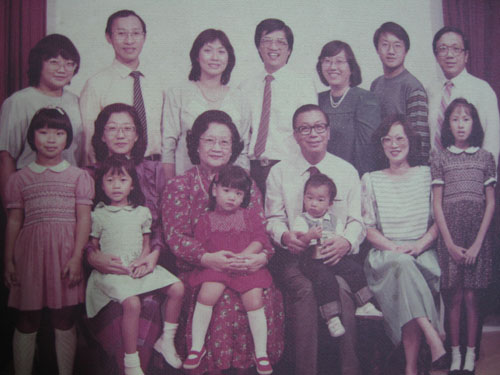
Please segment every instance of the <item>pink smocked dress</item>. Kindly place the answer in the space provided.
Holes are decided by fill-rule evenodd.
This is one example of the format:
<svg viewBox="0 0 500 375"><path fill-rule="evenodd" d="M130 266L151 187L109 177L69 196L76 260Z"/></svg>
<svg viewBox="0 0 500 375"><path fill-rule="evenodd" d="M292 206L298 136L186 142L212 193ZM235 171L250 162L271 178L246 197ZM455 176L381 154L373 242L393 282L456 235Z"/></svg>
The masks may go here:
<svg viewBox="0 0 500 375"><path fill-rule="evenodd" d="M84 301L84 282L70 288L68 278L61 278L61 274L74 252L76 219L76 205L91 205L94 194L94 183L88 173L64 161L59 164L49 168L41 166L33 162L10 177L6 187L7 209L21 209L25 212L23 226L16 240L14 251L14 260L17 276L20 281L19 285L11 286L8 306L25 311L42 309L44 307L55 309L78 304Z"/></svg>
<svg viewBox="0 0 500 375"><path fill-rule="evenodd" d="M211 252L216 252L220 250L227 250L237 254L242 252L252 241L257 241L263 244L263 248L271 249L271 245L267 236L262 220L254 210L248 210L240 208L235 212L229 213L218 210L207 213L201 217L195 229L195 238L201 242L206 251ZM248 291L255 288L268 288L272 282L272 278L269 272L266 268L261 268L255 272L243 275L239 274L230 274L210 269L197 269L192 272L189 281L192 286L197 286L204 282L220 282L240 293Z"/></svg>

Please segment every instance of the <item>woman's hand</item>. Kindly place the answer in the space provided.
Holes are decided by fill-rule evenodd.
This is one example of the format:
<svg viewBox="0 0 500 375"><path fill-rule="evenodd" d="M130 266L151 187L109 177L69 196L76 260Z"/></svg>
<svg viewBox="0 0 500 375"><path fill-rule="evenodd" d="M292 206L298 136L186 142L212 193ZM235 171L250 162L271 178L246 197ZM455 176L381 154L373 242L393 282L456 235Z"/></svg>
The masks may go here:
<svg viewBox="0 0 500 375"><path fill-rule="evenodd" d="M236 257L243 259L243 264L239 262L237 263L235 262L232 267L235 268L235 272L250 273L255 272L262 268L262 267L266 266L268 260L266 254L261 252L257 254L247 254Z"/></svg>
<svg viewBox="0 0 500 375"><path fill-rule="evenodd" d="M10 261L5 264L4 277L4 282L7 288L11 288L12 286L19 285L19 281L18 280L15 266L13 262L11 261Z"/></svg>
<svg viewBox="0 0 500 375"><path fill-rule="evenodd" d="M464 256L464 263L467 265L473 265L476 263L477 257L481 248L481 245L474 243L470 248L465 251Z"/></svg>
<svg viewBox="0 0 500 375"><path fill-rule="evenodd" d="M130 275L130 269L122 263L121 258L117 256L109 254L105 254L98 250L93 250L88 252L87 260L90 265L98 271L104 274L115 274Z"/></svg>
<svg viewBox="0 0 500 375"><path fill-rule="evenodd" d="M329 239L322 245L322 249L320 251L320 257L317 259L322 259L325 261L322 263L332 266L336 264L349 252L351 248L351 243L341 236L335 236Z"/></svg>
<svg viewBox="0 0 500 375"><path fill-rule="evenodd" d="M132 274L130 275L134 278L139 278L144 276L152 272L156 266L159 255L159 251L154 251L145 256L140 257L132 262L129 267L130 267Z"/></svg>
<svg viewBox="0 0 500 375"><path fill-rule="evenodd" d="M202 256L201 260L201 264L203 267L212 269L216 271L222 272L226 272L230 271L239 267L244 264L244 259L238 257L233 253L229 251L225 250L221 250L214 253L207 253Z"/></svg>
<svg viewBox="0 0 500 375"><path fill-rule="evenodd" d="M468 250L464 248L453 244L449 246L447 246L447 248L449 253L452 258L456 263L461 264L465 261L465 254Z"/></svg>
<svg viewBox="0 0 500 375"><path fill-rule="evenodd" d="M69 287L74 286L78 284L82 279L82 261L80 257L73 256L68 262L62 272L61 278L69 278Z"/></svg>
<svg viewBox="0 0 500 375"><path fill-rule="evenodd" d="M412 242L414 243L409 243L400 245L396 245L395 251L403 254L407 254L414 257L418 257L421 253L423 250L421 246L419 246L417 242Z"/></svg>

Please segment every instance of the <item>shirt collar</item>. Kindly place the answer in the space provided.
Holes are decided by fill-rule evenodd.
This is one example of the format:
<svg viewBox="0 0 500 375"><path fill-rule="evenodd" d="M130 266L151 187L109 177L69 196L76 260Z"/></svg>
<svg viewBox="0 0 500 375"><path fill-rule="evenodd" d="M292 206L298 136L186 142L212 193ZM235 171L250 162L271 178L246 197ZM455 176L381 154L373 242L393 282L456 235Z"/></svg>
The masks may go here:
<svg viewBox="0 0 500 375"><path fill-rule="evenodd" d="M304 215L310 220L315 221L320 221L318 220L325 221L331 221L331 217L329 212L326 212L322 217L318 218L312 217L309 213L305 212L304 211Z"/></svg>
<svg viewBox="0 0 500 375"><path fill-rule="evenodd" d="M135 208L129 205L123 206L117 206L107 205L103 202L101 200L96 206L96 208L102 208L110 212L118 212L123 210L126 211L133 211L134 209Z"/></svg>
<svg viewBox="0 0 500 375"><path fill-rule="evenodd" d="M271 74L266 71L264 67L262 70L262 81L265 82L265 77L268 75L272 75L276 81L276 79L282 79L283 76L286 75L287 69L287 65L289 64L285 64L285 65L273 73L271 73Z"/></svg>
<svg viewBox="0 0 500 375"><path fill-rule="evenodd" d="M52 166L44 166L40 165L34 161L29 164L28 166L33 172L38 173L42 173L46 170L49 169L53 171L54 172L61 172L68 168L70 165L69 161L64 160L59 163L59 164Z"/></svg>
<svg viewBox="0 0 500 375"><path fill-rule="evenodd" d="M304 157L301 151L296 156L294 165L296 165L298 170L300 171L300 175L302 175L307 172L307 171L311 166L315 166L319 171L321 173L328 168L328 161L326 161L327 152L326 154L325 152L325 157L318 163L314 165L310 164Z"/></svg>
<svg viewBox="0 0 500 375"><path fill-rule="evenodd" d="M443 82L443 86L449 81L453 83L454 86L459 86L467 79L468 73L465 67L459 74L450 80L446 79L446 77L445 77Z"/></svg>
<svg viewBox="0 0 500 375"><path fill-rule="evenodd" d="M143 76L146 76L146 72L143 65L139 62L139 66L135 69L134 70L125 65L120 62L115 58L113 61L112 65L114 68L122 78L127 78L125 77L129 76L132 71L140 71Z"/></svg>
<svg viewBox="0 0 500 375"><path fill-rule="evenodd" d="M469 154L473 154L479 150L480 149L479 147L471 146L466 149L461 149L455 146L455 145L451 145L447 147L447 150L455 154L460 154L464 152Z"/></svg>

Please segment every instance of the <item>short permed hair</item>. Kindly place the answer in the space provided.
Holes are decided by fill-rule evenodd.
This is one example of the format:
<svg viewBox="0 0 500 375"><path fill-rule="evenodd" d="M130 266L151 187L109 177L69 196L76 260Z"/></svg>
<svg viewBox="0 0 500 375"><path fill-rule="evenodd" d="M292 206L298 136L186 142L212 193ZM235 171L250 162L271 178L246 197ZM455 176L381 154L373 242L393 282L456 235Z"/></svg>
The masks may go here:
<svg viewBox="0 0 500 375"><path fill-rule="evenodd" d="M317 173L310 176L306 182L304 188L304 196L308 188L308 187L312 187L327 186L329 193L329 200L331 205L334 201L337 194L337 188L335 184L331 178L326 175L321 173Z"/></svg>
<svg viewBox="0 0 500 375"><path fill-rule="evenodd" d="M192 66L189 76L189 80L194 81L199 81L201 74L201 68L198 60L200 51L205 44L219 40L226 50L228 54L228 60L227 65L221 76L221 84L225 85L229 82L232 71L235 65L235 55L234 50L227 36L223 31L214 29L207 29L199 34L193 43L190 53L190 58Z"/></svg>
<svg viewBox="0 0 500 375"><path fill-rule="evenodd" d="M322 60L327 57L331 57L335 56L344 51L351 73L349 80L350 82L350 87L354 87L359 85L362 81L361 72L360 68L356 60L353 52L350 46L346 43L342 41L335 40L328 43L323 46L316 65L316 69L318 73L320 79L322 83L328 86L329 84L322 72L321 66L322 64Z"/></svg>
<svg viewBox="0 0 500 375"><path fill-rule="evenodd" d="M60 129L65 131L67 135L65 150L69 148L72 142L73 136L73 131L71 122L69 117L63 109L59 107L46 107L37 111L33 117L30 123L27 134L27 140L32 150L36 152L35 139L35 134L36 130L43 128L46 126L51 129Z"/></svg>
<svg viewBox="0 0 500 375"><path fill-rule="evenodd" d="M226 165L214 176L209 188L209 210L214 211L216 207L216 199L213 195L213 190L215 185L220 185L224 187L233 188L244 191L244 197L240 207L245 208L249 205L251 197L251 193L252 181L247 172L242 168L238 166Z"/></svg>
<svg viewBox="0 0 500 375"><path fill-rule="evenodd" d="M441 143L444 148L455 144L455 139L451 130L450 118L454 110L459 107L463 107L466 112L472 119L472 130L467 140L470 146L481 147L484 140L484 131L481 124L477 109L474 105L463 98L456 98L450 103L445 112L445 116L443 121L441 135Z"/></svg>
<svg viewBox="0 0 500 375"><path fill-rule="evenodd" d="M141 23L144 34L146 34L146 25L143 19L137 14L134 11L130 10L121 10L116 12L109 16L107 22L105 30L105 33L111 37L112 33L112 28L114 21L118 18L125 18L130 16L134 16L137 17L140 22Z"/></svg>
<svg viewBox="0 0 500 375"><path fill-rule="evenodd" d="M200 164L200 159L198 150L201 136L206 132L211 123L216 123L225 125L230 130L232 143L231 156L228 163L233 163L240 154L243 149L244 145L241 139L237 128L229 115L225 112L218 110L207 110L197 117L193 124L192 129L187 132L186 140L187 144L188 155L192 164L196 165Z"/></svg>
<svg viewBox="0 0 500 375"><path fill-rule="evenodd" d="M394 35L404 43L406 52L408 52L410 48L410 40L408 35L406 31L403 27L398 24L394 22L386 22L379 27L375 32L373 38L373 43L377 51L378 47L378 43L381 35L385 33L389 33Z"/></svg>
<svg viewBox="0 0 500 375"><path fill-rule="evenodd" d="M72 75L76 75L79 69L80 61L80 56L78 51L70 39L63 35L59 34L51 34L41 39L30 51L28 58L28 72L27 72L29 84L30 86L35 87L39 86L42 68L44 62L52 58L56 58L59 56L67 60L72 60L77 65Z"/></svg>
<svg viewBox="0 0 500 375"><path fill-rule="evenodd" d="M105 130L105 126L112 114L117 113L127 113L132 119L135 126L138 138L131 151L131 156L135 163L138 164L142 162L146 148L146 142L143 136L143 129L142 124L134 107L123 103L113 103L103 108L95 121L95 127L94 134L92 138L92 143L97 161L102 161L108 158L109 152L107 145L102 140Z"/></svg>
<svg viewBox="0 0 500 375"><path fill-rule="evenodd" d="M103 180L105 175L109 172L113 175L121 175L128 174L132 179L132 189L128 197L129 204L135 207L145 204L145 197L141 189L139 178L136 171L136 166L132 160L123 155L111 155L99 164L95 173L95 193L94 206L101 202L107 205L111 205L111 200L105 193L103 187Z"/></svg>
<svg viewBox="0 0 500 375"><path fill-rule="evenodd" d="M407 160L410 166L414 166L423 165L424 162L421 156L421 139L419 134L415 133L405 116L400 114L394 114L383 119L380 126L374 133L372 139L373 143L377 145L375 156L377 160L377 164L381 169L389 167L389 162L385 154L381 139L383 137L387 135L393 126L399 124L403 127L405 134L408 139L409 149Z"/></svg>

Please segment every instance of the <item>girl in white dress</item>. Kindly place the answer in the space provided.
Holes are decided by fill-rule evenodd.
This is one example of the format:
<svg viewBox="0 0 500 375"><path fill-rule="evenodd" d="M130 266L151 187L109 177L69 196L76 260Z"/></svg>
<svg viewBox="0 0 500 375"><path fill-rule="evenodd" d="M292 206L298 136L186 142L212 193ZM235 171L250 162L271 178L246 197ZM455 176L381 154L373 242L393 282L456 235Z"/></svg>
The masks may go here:
<svg viewBox="0 0 500 375"><path fill-rule="evenodd" d="M137 340L141 307L138 295L157 290L167 296L164 308L164 333L153 346L172 367L179 368L182 364L173 344L184 292L183 284L178 278L160 266L156 265L157 259L151 260L149 243L151 216L149 209L143 205L144 199L133 161L121 156L112 156L102 163L96 174L96 206L92 214L92 229L91 234L93 245L105 253L118 256L129 269L129 275L115 274L103 274L94 269L88 281L86 296L87 315L93 317L112 300L121 303L123 308L122 329L122 337L125 354L124 363L126 375L143 375L137 350ZM119 129L120 132L128 129Z"/></svg>

